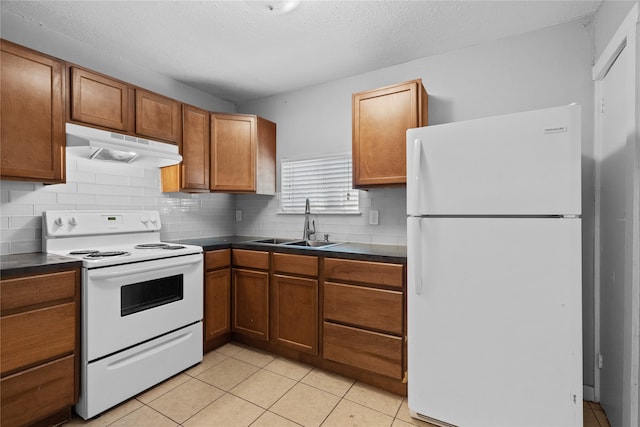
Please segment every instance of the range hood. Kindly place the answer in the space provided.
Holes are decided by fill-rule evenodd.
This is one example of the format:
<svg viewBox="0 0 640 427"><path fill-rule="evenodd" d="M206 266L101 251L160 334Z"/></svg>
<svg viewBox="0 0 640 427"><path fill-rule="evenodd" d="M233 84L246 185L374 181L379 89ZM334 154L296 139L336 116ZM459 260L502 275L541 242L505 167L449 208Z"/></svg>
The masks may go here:
<svg viewBox="0 0 640 427"><path fill-rule="evenodd" d="M150 140L70 123L66 123L66 142L68 151L78 156L91 159L127 163L143 167L163 167L177 164L182 161L182 157L179 153L178 146L167 143Z"/></svg>

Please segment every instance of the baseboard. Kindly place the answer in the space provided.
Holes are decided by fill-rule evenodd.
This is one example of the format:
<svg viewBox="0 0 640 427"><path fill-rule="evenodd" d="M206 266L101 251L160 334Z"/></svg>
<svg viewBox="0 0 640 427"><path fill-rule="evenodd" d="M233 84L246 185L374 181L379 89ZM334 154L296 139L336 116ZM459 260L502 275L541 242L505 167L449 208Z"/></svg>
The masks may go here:
<svg viewBox="0 0 640 427"><path fill-rule="evenodd" d="M595 398L595 388L592 386L583 385L583 400L590 401L596 401Z"/></svg>

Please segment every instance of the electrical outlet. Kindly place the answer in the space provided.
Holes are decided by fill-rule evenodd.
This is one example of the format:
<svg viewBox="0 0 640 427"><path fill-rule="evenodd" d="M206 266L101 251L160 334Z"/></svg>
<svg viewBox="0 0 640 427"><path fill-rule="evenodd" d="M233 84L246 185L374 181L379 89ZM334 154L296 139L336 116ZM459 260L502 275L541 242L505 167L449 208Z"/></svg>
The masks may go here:
<svg viewBox="0 0 640 427"><path fill-rule="evenodd" d="M241 222L242 220L242 211L240 210L236 210L235 213L235 218L236 222Z"/></svg>
<svg viewBox="0 0 640 427"><path fill-rule="evenodd" d="M369 224L372 225L378 225L379 223L379 211L377 210L371 210L369 213Z"/></svg>

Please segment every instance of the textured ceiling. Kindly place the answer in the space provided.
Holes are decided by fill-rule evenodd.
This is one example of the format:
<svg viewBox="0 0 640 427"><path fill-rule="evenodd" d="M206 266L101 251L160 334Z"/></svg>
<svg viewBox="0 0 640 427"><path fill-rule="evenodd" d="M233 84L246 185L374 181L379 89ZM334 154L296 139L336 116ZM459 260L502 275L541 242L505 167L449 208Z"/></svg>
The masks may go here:
<svg viewBox="0 0 640 427"><path fill-rule="evenodd" d="M2 1L1 6L3 13L10 13L83 42L106 54L123 58L223 99L238 103L321 83L496 39L527 32L592 15L603 0L575 1L434 1L301 1L295 9L285 13L278 12L285 2L207 1Z"/></svg>

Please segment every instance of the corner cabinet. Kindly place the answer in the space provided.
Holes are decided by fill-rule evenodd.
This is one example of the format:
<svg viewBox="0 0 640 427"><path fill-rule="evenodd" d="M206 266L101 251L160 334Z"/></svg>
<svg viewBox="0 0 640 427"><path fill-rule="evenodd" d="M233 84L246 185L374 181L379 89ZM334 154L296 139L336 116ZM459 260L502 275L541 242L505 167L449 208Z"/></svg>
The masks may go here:
<svg viewBox="0 0 640 427"><path fill-rule="evenodd" d="M249 193L273 195L275 190L276 124L260 117L254 115L232 114L211 114L210 183L210 190L216 192Z"/></svg>
<svg viewBox="0 0 640 427"><path fill-rule="evenodd" d="M180 144L180 152L183 157L181 164L161 168L162 192L187 192L192 193L209 192L209 161L210 139L210 113L206 111L190 105L182 104L182 140Z"/></svg>
<svg viewBox="0 0 640 427"><path fill-rule="evenodd" d="M64 63L56 59L1 39L0 76L0 94L1 110L0 129L2 145L0 179L36 181L46 183L60 183L65 181L65 148L66 144L64 94Z"/></svg>
<svg viewBox="0 0 640 427"><path fill-rule="evenodd" d="M363 188L387 186L406 186L406 129L426 126L428 121L428 97L421 80L417 80L353 94L352 99L352 138L353 184L355 188Z"/></svg>
<svg viewBox="0 0 640 427"><path fill-rule="evenodd" d="M0 424L4 426L30 425L36 423L52 425L60 423L70 418L72 406L78 401L79 389L79 325L80 269L25 276L0 280L1 310L0 324L1 340L1 387Z"/></svg>
<svg viewBox="0 0 640 427"><path fill-rule="evenodd" d="M233 249L232 254L232 262L233 266L232 275L233 304L232 325L233 332L241 334L264 341L269 341L269 252Z"/></svg>
<svg viewBox="0 0 640 427"><path fill-rule="evenodd" d="M204 294L204 351L207 352L230 340L231 328L231 249L223 249L222 250L208 251L204 254L205 265Z"/></svg>

